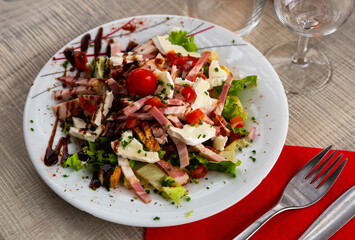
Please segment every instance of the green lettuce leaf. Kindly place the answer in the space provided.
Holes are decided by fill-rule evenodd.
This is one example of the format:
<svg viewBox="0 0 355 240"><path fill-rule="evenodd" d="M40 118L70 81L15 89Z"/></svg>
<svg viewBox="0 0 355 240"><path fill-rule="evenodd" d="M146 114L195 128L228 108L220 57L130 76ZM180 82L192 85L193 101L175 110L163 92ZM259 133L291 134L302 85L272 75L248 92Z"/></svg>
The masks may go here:
<svg viewBox="0 0 355 240"><path fill-rule="evenodd" d="M246 112L245 112L241 103L238 97L234 96L227 96L223 110L222 115L225 119L229 120L239 115L244 119L246 119Z"/></svg>
<svg viewBox="0 0 355 240"><path fill-rule="evenodd" d="M181 31L172 31L169 36L169 38L168 38L171 43L175 45L179 45L185 48L187 51L192 52L196 52L198 48L196 44L194 42L194 36L189 36L191 37L187 38L187 32L185 31Z"/></svg>
<svg viewBox="0 0 355 240"><path fill-rule="evenodd" d="M86 165L87 163L80 160L77 153L76 153L67 159L65 161L62 165L64 167L70 166L77 171L78 171L83 168L87 166Z"/></svg>
<svg viewBox="0 0 355 240"><path fill-rule="evenodd" d="M239 159L236 163L231 161L226 161L216 162L210 161L205 158L201 156L193 153L191 159L195 159L201 164L205 166L208 171L217 171L226 173L235 178L236 176L236 167L240 165L241 163L241 161Z"/></svg>
<svg viewBox="0 0 355 240"><path fill-rule="evenodd" d="M251 84L251 85L256 87L257 85L257 76L255 75L250 75L252 76L248 76L240 80L233 80L229 89L228 92L227 96L238 96L241 90L245 88L247 83ZM223 85L215 87L215 89L218 93L219 95L222 91L224 83Z"/></svg>

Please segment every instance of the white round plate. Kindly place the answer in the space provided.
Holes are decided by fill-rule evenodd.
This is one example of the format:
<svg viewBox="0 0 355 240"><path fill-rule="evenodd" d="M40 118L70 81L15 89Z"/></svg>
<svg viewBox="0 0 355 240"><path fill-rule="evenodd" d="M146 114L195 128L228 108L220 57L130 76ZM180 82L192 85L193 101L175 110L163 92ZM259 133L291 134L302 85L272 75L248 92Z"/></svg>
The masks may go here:
<svg viewBox="0 0 355 240"><path fill-rule="evenodd" d="M206 49L215 50L219 55L220 64L228 67L237 76L255 75L259 76L257 88L247 88L241 95L241 99L249 114L249 119L254 116L257 122L248 121L247 126L256 126L256 136L252 144L236 156L243 162L238 169L236 178L232 178L223 173L211 172L199 184L189 183L186 188L192 201L183 200L180 205L174 205L151 191L152 203L144 204L140 199L136 199L134 192L121 186L108 192L103 186L95 191L88 187L92 173L88 170L81 170L76 172L70 168L63 169L59 164L52 167L46 167L42 161L55 119L52 112L51 107L59 102L53 101L53 91L61 89L61 85L55 78L61 76L63 70L62 66L63 60L56 60L50 59L37 76L28 94L24 112L24 136L28 152L35 167L42 178L58 195L74 206L95 216L113 222L128 225L149 227L170 226L188 223L211 216L231 206L239 201L252 191L267 175L274 165L284 145L288 126L288 106L283 87L275 71L261 53L250 44L226 29L201 20L181 16L160 15L135 16L133 22L137 22L135 32L122 29L110 36L116 41L120 41L124 49L130 40L140 43L144 43L154 36L162 35L168 32L174 27L178 27L190 33L196 33L195 40L200 52ZM105 35L130 21L133 17L111 22L103 25ZM70 42L67 46L79 46L82 35ZM53 56L60 59L65 46ZM98 28L88 31L94 39ZM54 145L62 135L58 128ZM251 161L250 156L256 157L256 162ZM193 210L192 214L186 219L186 214ZM161 220L153 220L157 215ZM88 53L92 53L93 49L91 46ZM104 42L102 49L107 49ZM256 154L252 154L252 150L256 150ZM64 173L70 177L63 177Z"/></svg>

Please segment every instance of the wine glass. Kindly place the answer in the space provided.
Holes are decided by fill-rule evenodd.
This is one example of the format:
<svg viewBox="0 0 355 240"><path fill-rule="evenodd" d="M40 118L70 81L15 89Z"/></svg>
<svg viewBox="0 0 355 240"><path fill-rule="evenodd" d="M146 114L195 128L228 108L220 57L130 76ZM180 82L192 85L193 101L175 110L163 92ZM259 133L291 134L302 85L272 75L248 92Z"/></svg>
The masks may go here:
<svg viewBox="0 0 355 240"><path fill-rule="evenodd" d="M271 63L282 80L286 93L299 94L309 94L314 93L322 89L330 80L332 73L332 67L329 58L322 52L312 46L308 46L309 37L318 37L327 35L336 31L350 16L354 7L354 0L274 0L274 5L276 13L283 24L300 35L298 42L289 42L276 46L267 52L265 56Z"/></svg>
<svg viewBox="0 0 355 240"><path fill-rule="evenodd" d="M188 0L188 14L189 16L212 22L218 25L225 27L239 35L244 35L248 33L257 26L260 21L263 8L265 4L266 0Z"/></svg>

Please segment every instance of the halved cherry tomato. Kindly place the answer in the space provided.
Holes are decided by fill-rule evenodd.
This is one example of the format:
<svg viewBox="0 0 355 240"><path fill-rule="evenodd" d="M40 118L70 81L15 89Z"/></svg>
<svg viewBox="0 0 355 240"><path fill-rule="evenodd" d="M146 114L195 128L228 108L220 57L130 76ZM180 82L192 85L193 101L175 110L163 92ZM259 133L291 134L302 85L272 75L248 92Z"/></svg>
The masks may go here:
<svg viewBox="0 0 355 240"><path fill-rule="evenodd" d="M155 96L151 98L146 101L145 104L148 105L154 106L158 108L166 108L167 106L168 105L164 103L156 96Z"/></svg>
<svg viewBox="0 0 355 240"><path fill-rule="evenodd" d="M199 77L205 80L208 78L202 73L197 74L194 78L193 76L193 79L190 79L195 82L197 77Z"/></svg>
<svg viewBox="0 0 355 240"><path fill-rule="evenodd" d="M181 92L182 96L186 99L185 100L189 102L190 101L196 98L196 96L197 96L195 91L188 85L184 87L184 88Z"/></svg>
<svg viewBox="0 0 355 240"><path fill-rule="evenodd" d="M136 118L131 119L127 120L126 124L126 128L131 129L137 126L138 126L139 122L140 121Z"/></svg>
<svg viewBox="0 0 355 240"><path fill-rule="evenodd" d="M133 96L137 94L142 97L146 96L150 94L153 94L156 88L157 82L157 81L156 77L152 71L145 69L140 68L133 70L129 75L127 79L127 88L129 92Z"/></svg>
<svg viewBox="0 0 355 240"><path fill-rule="evenodd" d="M197 168L191 171L191 176L194 178L202 178L207 174L207 170L205 166L201 165L200 164Z"/></svg>
<svg viewBox="0 0 355 240"><path fill-rule="evenodd" d="M242 138L241 137L239 134L235 133L232 131L230 132L230 136L226 144L227 145L228 145L235 141Z"/></svg>
<svg viewBox="0 0 355 240"><path fill-rule="evenodd" d="M88 63L87 57L85 52L77 51L74 52L75 67L79 70L85 71L88 70L87 65L86 67L87 61Z"/></svg>
<svg viewBox="0 0 355 240"><path fill-rule="evenodd" d="M78 95L78 98L82 109L87 111L88 113L92 114L96 111L98 104L95 102L90 101L85 99L82 95Z"/></svg>
<svg viewBox="0 0 355 240"><path fill-rule="evenodd" d="M230 123L233 128L237 128L244 127L244 122L243 118L239 115L235 117L230 120Z"/></svg>
<svg viewBox="0 0 355 240"><path fill-rule="evenodd" d="M183 68L188 61L192 61L192 68L195 65L198 60L197 58L189 56L183 56L176 54L172 49L171 52L170 50L166 56L168 59L172 64L172 65L176 65L178 69L179 69Z"/></svg>
<svg viewBox="0 0 355 240"><path fill-rule="evenodd" d="M186 115L186 121L190 123L191 124L197 124L201 122L205 116L205 115L200 109L196 109L190 112L190 113Z"/></svg>

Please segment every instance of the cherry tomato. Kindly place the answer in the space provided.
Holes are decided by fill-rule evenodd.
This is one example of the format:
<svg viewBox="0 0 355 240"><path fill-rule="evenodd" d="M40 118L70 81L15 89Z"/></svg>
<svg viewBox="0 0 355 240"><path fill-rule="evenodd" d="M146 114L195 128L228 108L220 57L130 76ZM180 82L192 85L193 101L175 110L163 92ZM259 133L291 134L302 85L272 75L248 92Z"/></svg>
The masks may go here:
<svg viewBox="0 0 355 240"><path fill-rule="evenodd" d="M194 78L193 76L193 79L190 79L195 82L197 77L199 77L205 80L208 78L202 73L197 74Z"/></svg>
<svg viewBox="0 0 355 240"><path fill-rule="evenodd" d="M157 82L157 80L153 72L149 70L145 69L138 68L138 69L133 70L129 75L127 79L127 88L129 92L133 96L137 94L142 97L146 96L150 94L153 94L156 88Z"/></svg>
<svg viewBox="0 0 355 240"><path fill-rule="evenodd" d="M176 65L178 69L182 69L188 61L192 61L192 68L195 65L198 60L197 58L189 56L183 56L176 54L172 49L171 52L170 50L166 56L168 59L172 64L172 65Z"/></svg>
<svg viewBox="0 0 355 240"><path fill-rule="evenodd" d="M196 109L190 112L190 113L186 115L186 121L190 123L191 124L197 124L201 122L205 116L205 115L200 109Z"/></svg>
<svg viewBox="0 0 355 240"><path fill-rule="evenodd" d="M186 99L185 100L189 102L190 101L191 101L197 97L195 96L197 96L195 91L188 85L181 91L182 96Z"/></svg>
<svg viewBox="0 0 355 240"><path fill-rule="evenodd" d="M158 108L166 108L167 106L168 105L164 103L156 96L155 96L151 98L146 101L145 104L148 105L154 106Z"/></svg>
<svg viewBox="0 0 355 240"><path fill-rule="evenodd" d="M75 51L74 54L75 66L78 70L87 71L88 69L86 65L88 61L87 62L87 57L85 52L77 51Z"/></svg>
<svg viewBox="0 0 355 240"><path fill-rule="evenodd" d="M239 134L235 133L232 131L230 132L230 136L228 140L226 145L228 145L235 141L242 138L241 137Z"/></svg>
<svg viewBox="0 0 355 240"><path fill-rule="evenodd" d="M244 122L243 118L239 115L235 117L230 120L230 123L233 128L237 128L244 127Z"/></svg>
<svg viewBox="0 0 355 240"><path fill-rule="evenodd" d="M191 171L191 176L194 178L202 178L207 174L207 170L205 166L201 165L200 164L197 168Z"/></svg>
<svg viewBox="0 0 355 240"><path fill-rule="evenodd" d="M95 102L89 101L85 99L82 95L78 95L78 98L82 109L87 111L88 113L92 114L96 111L98 104Z"/></svg>
<svg viewBox="0 0 355 240"><path fill-rule="evenodd" d="M131 119L127 120L126 124L126 128L131 129L137 126L138 126L139 122L140 121L136 118Z"/></svg>

